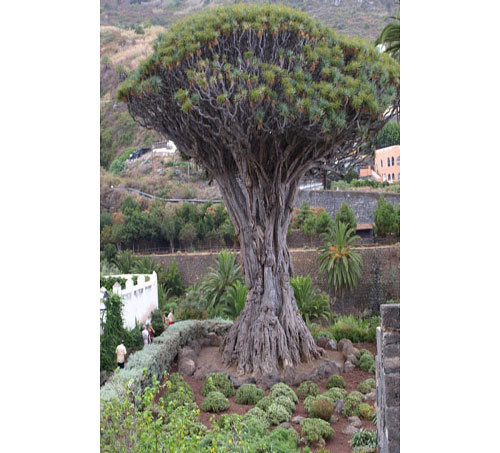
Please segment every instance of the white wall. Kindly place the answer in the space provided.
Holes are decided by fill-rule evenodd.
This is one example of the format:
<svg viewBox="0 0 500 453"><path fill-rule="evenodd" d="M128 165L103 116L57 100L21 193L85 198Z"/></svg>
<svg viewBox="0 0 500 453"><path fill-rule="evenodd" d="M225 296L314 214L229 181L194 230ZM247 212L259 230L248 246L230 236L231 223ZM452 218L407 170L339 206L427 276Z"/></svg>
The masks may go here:
<svg viewBox="0 0 500 453"><path fill-rule="evenodd" d="M151 274L127 274L113 275L113 277L120 277L126 279L126 287L122 290L119 283L115 283L113 287L113 293L118 294L123 302L122 315L124 326L130 329L135 327L136 319L139 323L143 323L150 318L152 312L158 308L158 299L157 276L156 271ZM137 275L137 285L134 285L132 277ZM104 306L101 301L101 308ZM146 277L150 278L146 282Z"/></svg>

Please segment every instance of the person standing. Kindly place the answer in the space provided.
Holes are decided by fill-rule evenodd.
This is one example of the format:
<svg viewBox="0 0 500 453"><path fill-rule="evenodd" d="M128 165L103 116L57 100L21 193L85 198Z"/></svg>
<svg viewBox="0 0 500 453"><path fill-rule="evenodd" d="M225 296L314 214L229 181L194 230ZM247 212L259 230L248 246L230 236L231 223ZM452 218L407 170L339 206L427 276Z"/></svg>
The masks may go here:
<svg viewBox="0 0 500 453"><path fill-rule="evenodd" d="M172 308L171 308L169 313L167 317L168 319L169 325L173 324L174 323L173 310Z"/></svg>
<svg viewBox="0 0 500 453"><path fill-rule="evenodd" d="M125 357L127 353L126 349L124 345L124 341L122 341L117 347L115 352L116 354L118 366L121 368L124 368L125 361Z"/></svg>
<svg viewBox="0 0 500 453"><path fill-rule="evenodd" d="M144 342L144 346L145 345L149 344L149 333L147 328L145 324L143 327L142 336Z"/></svg>
<svg viewBox="0 0 500 453"><path fill-rule="evenodd" d="M155 331L154 330L151 323L148 325L149 343L150 345L153 341Z"/></svg>

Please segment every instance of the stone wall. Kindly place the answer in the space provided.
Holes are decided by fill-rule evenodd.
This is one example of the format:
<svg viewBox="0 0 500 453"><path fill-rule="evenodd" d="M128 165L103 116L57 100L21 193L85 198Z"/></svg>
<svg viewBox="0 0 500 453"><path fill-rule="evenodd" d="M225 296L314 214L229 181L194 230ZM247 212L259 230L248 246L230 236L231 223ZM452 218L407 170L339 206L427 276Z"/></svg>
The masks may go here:
<svg viewBox="0 0 500 453"><path fill-rule="evenodd" d="M372 191L299 191L295 201L295 206L298 208L303 201L307 202L310 206L319 207L324 207L331 216L334 216L336 211L340 208L342 202L345 202L353 209L358 223L373 223L373 211L376 209L379 198L383 195L387 201L394 205L400 202L400 195L396 193L384 193Z"/></svg>
<svg viewBox="0 0 500 453"><path fill-rule="evenodd" d="M380 453L400 453L400 447L400 304L381 305L381 326L377 328L377 346L376 369L377 391L377 436Z"/></svg>
<svg viewBox="0 0 500 453"><path fill-rule="evenodd" d="M358 249L363 259L362 277L358 286L353 294L347 294L342 300L338 299L333 302L332 308L336 313L360 313L369 307L373 276L372 270L376 259L380 260L380 268L381 282L384 289L386 299L399 299L400 265L400 249L399 244L385 246L373 247L363 247ZM165 268L169 266L175 259L184 282L188 286L198 282L207 274L210 267L214 266L217 253L211 252L200 253L182 253L151 256ZM328 290L325 277L319 273L319 266L317 260L320 253L314 249L291 249L293 270L295 275L310 276L317 285L324 291L329 292L333 301L333 292ZM241 260L238 252L238 259L241 265Z"/></svg>

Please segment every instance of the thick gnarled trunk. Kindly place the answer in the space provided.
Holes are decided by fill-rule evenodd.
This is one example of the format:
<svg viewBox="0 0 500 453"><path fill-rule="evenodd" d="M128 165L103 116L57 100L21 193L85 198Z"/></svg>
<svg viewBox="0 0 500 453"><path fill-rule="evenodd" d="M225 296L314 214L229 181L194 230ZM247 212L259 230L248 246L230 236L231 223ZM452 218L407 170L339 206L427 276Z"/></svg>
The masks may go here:
<svg viewBox="0 0 500 453"><path fill-rule="evenodd" d="M291 216L296 188L294 184L263 184L261 179L255 180L248 184L232 179L218 179L229 212L239 234L248 295L244 310L237 319L221 345L224 363L228 365L237 363L239 373L269 374L285 367L290 366L319 357L320 353L298 310L290 283L292 272L291 259L286 242L287 231Z"/></svg>

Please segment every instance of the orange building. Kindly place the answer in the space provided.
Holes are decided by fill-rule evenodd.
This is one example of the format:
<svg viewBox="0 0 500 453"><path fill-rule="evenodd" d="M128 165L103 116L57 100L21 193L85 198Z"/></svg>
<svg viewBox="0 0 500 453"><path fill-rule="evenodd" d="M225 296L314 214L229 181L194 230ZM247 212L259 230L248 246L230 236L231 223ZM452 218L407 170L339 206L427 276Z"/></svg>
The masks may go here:
<svg viewBox="0 0 500 453"><path fill-rule="evenodd" d="M391 183L400 181L400 145L395 145L384 148L375 151L374 163L375 167L375 171L380 177L382 182L386 181Z"/></svg>

